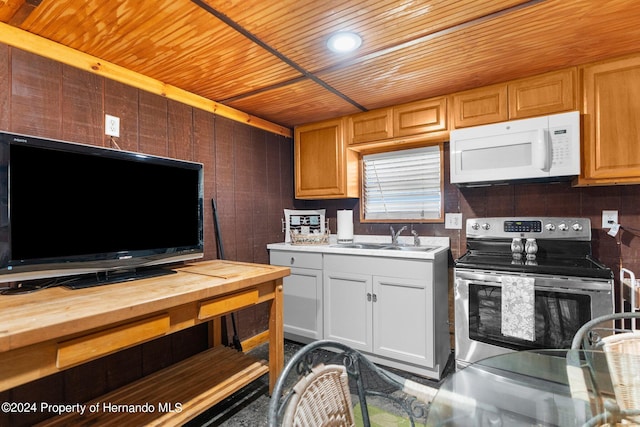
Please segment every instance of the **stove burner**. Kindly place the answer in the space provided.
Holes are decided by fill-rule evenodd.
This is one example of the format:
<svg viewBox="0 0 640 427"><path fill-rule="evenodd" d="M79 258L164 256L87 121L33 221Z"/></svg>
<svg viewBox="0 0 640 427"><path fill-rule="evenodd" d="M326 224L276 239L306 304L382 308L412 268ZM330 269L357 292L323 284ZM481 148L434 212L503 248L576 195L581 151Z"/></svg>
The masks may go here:
<svg viewBox="0 0 640 427"><path fill-rule="evenodd" d="M539 218L495 218L479 218L467 220L467 253L455 261L455 267L492 271L508 271L526 274L543 274L573 277L613 279L613 272L591 256L590 220L585 218L555 218L551 217ZM532 246L535 241L535 251Z"/></svg>

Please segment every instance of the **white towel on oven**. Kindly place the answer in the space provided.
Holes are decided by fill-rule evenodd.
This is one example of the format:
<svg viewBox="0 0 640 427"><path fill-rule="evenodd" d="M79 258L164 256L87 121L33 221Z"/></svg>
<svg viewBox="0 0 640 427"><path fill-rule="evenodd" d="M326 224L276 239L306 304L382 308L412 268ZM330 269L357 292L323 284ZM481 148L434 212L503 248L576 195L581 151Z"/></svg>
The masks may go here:
<svg viewBox="0 0 640 427"><path fill-rule="evenodd" d="M504 275L502 277L501 314L502 312L501 331L503 335L530 341L535 341L535 309L534 278Z"/></svg>

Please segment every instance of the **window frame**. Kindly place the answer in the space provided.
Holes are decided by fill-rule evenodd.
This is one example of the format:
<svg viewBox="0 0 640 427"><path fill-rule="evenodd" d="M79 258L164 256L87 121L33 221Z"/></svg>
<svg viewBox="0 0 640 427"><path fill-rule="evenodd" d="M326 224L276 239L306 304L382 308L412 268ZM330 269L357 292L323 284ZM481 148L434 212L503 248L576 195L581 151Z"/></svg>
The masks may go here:
<svg viewBox="0 0 640 427"><path fill-rule="evenodd" d="M359 203L360 211L360 223L444 223L444 201L445 197L444 190L444 177L445 173L444 164L444 142L436 142L438 143L423 144L418 146L402 147L392 150L385 150L366 152L361 152L360 163L360 185L361 195ZM369 219L365 218L365 211L366 195L364 186L365 182L364 177L364 156L371 154L379 154L395 152L420 148L427 148L437 146L439 155L440 181L439 185L440 193L440 209L437 218L414 219L392 218L383 218Z"/></svg>

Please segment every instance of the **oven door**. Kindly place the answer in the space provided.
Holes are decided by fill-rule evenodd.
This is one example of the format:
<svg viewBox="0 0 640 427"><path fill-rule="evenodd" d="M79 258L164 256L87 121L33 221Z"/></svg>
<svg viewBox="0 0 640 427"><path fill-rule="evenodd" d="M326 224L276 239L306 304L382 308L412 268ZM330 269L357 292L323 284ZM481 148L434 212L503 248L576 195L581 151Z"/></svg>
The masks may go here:
<svg viewBox="0 0 640 427"><path fill-rule="evenodd" d="M580 326L595 317L613 312L613 302L612 281L593 279L579 279L557 278L546 276L528 276L535 278L535 341L530 341L503 335L501 331L502 314L501 309L502 284L501 279L502 274L517 275L517 273L493 273L456 270L455 275L454 308L455 316L455 341L456 367L463 367L478 360L512 351L542 348L570 348L572 339Z"/></svg>

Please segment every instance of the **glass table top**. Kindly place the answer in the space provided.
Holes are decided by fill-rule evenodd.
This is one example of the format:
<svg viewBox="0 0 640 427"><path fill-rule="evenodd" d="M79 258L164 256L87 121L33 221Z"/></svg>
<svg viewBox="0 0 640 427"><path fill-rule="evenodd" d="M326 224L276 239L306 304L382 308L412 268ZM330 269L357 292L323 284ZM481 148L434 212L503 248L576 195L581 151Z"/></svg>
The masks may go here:
<svg viewBox="0 0 640 427"><path fill-rule="evenodd" d="M479 426L566 426L601 425L613 420L605 409L617 408L617 402L612 380L613 369L611 363L640 364L640 356L633 356L583 350L532 350L505 354L481 360L451 375L443 382L430 407L427 426Z"/></svg>

